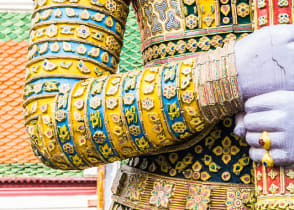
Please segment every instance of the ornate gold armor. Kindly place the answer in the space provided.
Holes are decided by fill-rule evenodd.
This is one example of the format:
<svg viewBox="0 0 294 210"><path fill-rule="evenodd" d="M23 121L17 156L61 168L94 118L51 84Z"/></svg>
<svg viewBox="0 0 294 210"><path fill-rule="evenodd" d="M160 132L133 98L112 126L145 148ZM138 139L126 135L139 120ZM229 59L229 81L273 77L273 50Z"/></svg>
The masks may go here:
<svg viewBox="0 0 294 210"><path fill-rule="evenodd" d="M252 164L248 155L248 147L246 142L233 134L234 120L230 116L242 110L232 41L239 39L252 31L252 2L244 0L170 0L152 1L142 0L133 2L141 33L144 70L137 70L127 73L116 73L128 10L128 3L120 0L36 0L33 21L24 95L24 110L27 131L30 137L35 154L49 167L64 169L80 169L118 160L130 158L117 175L113 187L113 209L159 209L163 208L178 209L242 209L253 205ZM254 22L258 26L267 25L266 21Z"/></svg>

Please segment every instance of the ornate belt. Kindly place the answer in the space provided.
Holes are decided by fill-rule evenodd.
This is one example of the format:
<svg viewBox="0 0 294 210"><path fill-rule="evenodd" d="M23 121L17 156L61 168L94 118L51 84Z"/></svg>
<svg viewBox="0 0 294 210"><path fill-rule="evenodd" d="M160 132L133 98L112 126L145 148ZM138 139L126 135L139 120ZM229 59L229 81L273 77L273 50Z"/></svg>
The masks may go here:
<svg viewBox="0 0 294 210"><path fill-rule="evenodd" d="M252 209L254 189L254 185L249 185L228 183L202 182L177 178L168 177L143 171L123 165L120 170L115 179L112 186L113 198L113 203L111 209L119 209L120 206L125 206L137 209L160 209L164 208L173 209L242 209Z"/></svg>

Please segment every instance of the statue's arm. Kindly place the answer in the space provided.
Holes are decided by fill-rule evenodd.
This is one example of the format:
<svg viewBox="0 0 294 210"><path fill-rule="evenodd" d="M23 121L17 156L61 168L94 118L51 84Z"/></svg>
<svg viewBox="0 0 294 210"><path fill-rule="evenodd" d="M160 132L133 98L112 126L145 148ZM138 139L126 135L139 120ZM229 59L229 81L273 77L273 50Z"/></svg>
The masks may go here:
<svg viewBox="0 0 294 210"><path fill-rule="evenodd" d="M110 74L115 72L121 47L125 20L127 16L127 5L120 1L107 1L102 5L96 0L67 3L61 3L55 0L51 0L43 4L40 0L34 13L29 56L24 94L24 106L27 131L31 139L33 149L43 162L51 167L65 169L73 169L84 168L133 156L145 154L152 154L180 149L200 140L218 120L242 110L241 97L238 88L233 46L229 46L202 54L194 59L122 74Z"/></svg>

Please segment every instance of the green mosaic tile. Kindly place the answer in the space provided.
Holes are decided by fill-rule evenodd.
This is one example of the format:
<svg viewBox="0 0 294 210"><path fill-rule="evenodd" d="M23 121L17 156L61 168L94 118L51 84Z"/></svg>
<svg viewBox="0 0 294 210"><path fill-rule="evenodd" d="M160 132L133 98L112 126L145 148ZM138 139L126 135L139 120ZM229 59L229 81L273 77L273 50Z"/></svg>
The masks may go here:
<svg viewBox="0 0 294 210"><path fill-rule="evenodd" d="M141 48L141 42L139 28L137 22L136 17L132 8L130 6L130 12L127 20L126 29L123 41L124 45L122 49L119 67L120 67L120 72L126 72L130 70L141 68L142 68L142 58L141 51L140 46Z"/></svg>
<svg viewBox="0 0 294 210"><path fill-rule="evenodd" d="M9 12L0 12L0 40L3 41L7 41L12 40L16 41L29 40L29 32L31 24L31 13Z"/></svg>
<svg viewBox="0 0 294 210"><path fill-rule="evenodd" d="M40 163L29 163L21 164L18 163L14 164L0 164L0 177L83 177L83 171L74 171L76 170L67 171L57 170L49 168L44 165Z"/></svg>

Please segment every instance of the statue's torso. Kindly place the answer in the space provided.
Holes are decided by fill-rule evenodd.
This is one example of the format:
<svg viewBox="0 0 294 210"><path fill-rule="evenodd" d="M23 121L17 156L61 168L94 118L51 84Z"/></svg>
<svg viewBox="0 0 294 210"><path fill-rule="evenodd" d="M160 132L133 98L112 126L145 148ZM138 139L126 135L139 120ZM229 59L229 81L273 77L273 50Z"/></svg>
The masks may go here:
<svg viewBox="0 0 294 210"><path fill-rule="evenodd" d="M116 178L113 188L115 204L114 208L129 206L136 209L150 209L154 207L176 209L207 209L210 205L210 209L219 209L244 207L245 201L252 191L252 163L249 158L248 152L249 148L245 140L240 138L233 134L234 122L233 118L227 118L222 121L199 143L187 149L175 152L152 156L138 157L130 159ZM143 60L145 66L151 66L192 57L196 53L219 47L233 39L239 39L252 31L251 19L251 2L243 0L236 1L232 0L171 0L153 1L141 0L134 5L141 33Z"/></svg>

